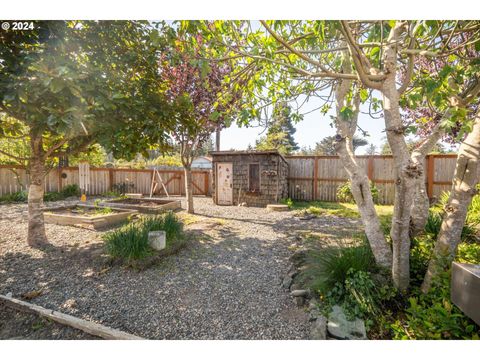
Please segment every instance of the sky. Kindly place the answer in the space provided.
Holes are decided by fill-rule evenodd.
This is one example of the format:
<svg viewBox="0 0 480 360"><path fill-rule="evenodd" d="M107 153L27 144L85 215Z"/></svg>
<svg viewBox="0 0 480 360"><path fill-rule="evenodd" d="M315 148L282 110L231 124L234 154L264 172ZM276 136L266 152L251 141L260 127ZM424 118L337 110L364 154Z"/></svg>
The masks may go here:
<svg viewBox="0 0 480 360"><path fill-rule="evenodd" d="M333 115L333 110L324 116L319 109L304 115L304 119L295 125L296 131L294 137L299 147L309 146L314 147L316 142L318 142L327 136L335 135L335 129L331 125L331 120L330 115ZM255 140L266 134L264 127L260 127L240 128L234 124L226 129L222 130L220 145L222 150L228 150L232 149L239 150L245 150L249 144L255 146ZM370 135L366 138L368 142L374 144L379 152L381 147L381 144L385 142L384 118L374 119L367 114L360 113L358 125ZM306 113L320 106L322 103L318 98L311 98L308 103L303 106L300 112ZM356 152L358 154L364 154L367 146L359 148ZM358 129L356 134L361 135ZM367 111L362 108L361 111Z"/></svg>

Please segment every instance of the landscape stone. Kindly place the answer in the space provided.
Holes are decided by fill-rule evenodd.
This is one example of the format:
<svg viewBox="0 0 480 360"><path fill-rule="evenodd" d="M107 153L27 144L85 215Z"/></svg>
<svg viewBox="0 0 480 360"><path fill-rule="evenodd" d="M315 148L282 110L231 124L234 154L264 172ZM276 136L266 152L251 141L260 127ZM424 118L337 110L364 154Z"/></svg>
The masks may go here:
<svg viewBox="0 0 480 360"><path fill-rule="evenodd" d="M282 285L285 289L289 289L292 284L293 280L291 277L287 276L283 279Z"/></svg>
<svg viewBox="0 0 480 360"><path fill-rule="evenodd" d="M293 291L301 289L301 285L294 283L290 286L290 291Z"/></svg>
<svg viewBox="0 0 480 360"><path fill-rule="evenodd" d="M294 297L294 301L297 306L303 306L305 303L305 298L300 296L301 297Z"/></svg>
<svg viewBox="0 0 480 360"><path fill-rule="evenodd" d="M334 305L332 310L328 317L328 321L327 326L328 334L333 337L339 339L360 340L367 339L365 326L363 320L356 318L355 320L351 321L348 320L343 310L339 305Z"/></svg>
<svg viewBox="0 0 480 360"><path fill-rule="evenodd" d="M310 339L313 340L326 340L327 332L327 321L325 317L323 316L319 316L312 325L310 333Z"/></svg>
<svg viewBox="0 0 480 360"><path fill-rule="evenodd" d="M295 290L291 291L291 295L295 297L306 297L308 295L308 291L303 289L298 289L300 290Z"/></svg>

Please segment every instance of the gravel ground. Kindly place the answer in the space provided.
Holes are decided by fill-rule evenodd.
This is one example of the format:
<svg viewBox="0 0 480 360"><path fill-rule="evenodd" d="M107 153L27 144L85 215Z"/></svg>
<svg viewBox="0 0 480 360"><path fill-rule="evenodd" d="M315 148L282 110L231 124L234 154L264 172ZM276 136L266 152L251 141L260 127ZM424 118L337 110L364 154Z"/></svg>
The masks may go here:
<svg viewBox="0 0 480 360"><path fill-rule="evenodd" d="M36 315L15 310L0 304L0 339L17 340L31 339L32 340L44 340L48 339L57 340L80 340L99 339L99 338L88 334L80 330L59 324Z"/></svg>
<svg viewBox="0 0 480 360"><path fill-rule="evenodd" d="M101 233L76 227L47 224L47 235L53 247L42 251L28 248L25 244L26 230L26 205L0 205L0 294L12 292L14 297L35 290L41 290L42 294L31 301L40 305L148 338L157 339L307 339L309 328L307 315L304 310L295 306L289 294L279 285L290 265L289 260L297 233L311 229L329 235L340 231L356 231L360 225L358 220L329 217L300 221L289 212L268 212L262 208L215 206L210 198L197 197L195 201L196 215L185 218L189 223L187 230L194 233L192 242L179 253L142 272L138 272L120 267L107 268L102 250Z"/></svg>

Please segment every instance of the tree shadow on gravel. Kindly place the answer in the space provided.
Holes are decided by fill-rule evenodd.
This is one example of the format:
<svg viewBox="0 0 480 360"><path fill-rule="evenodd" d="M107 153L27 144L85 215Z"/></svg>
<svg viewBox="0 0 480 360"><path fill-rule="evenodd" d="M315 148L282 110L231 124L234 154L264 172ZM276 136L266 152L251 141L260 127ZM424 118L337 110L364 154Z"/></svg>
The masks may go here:
<svg viewBox="0 0 480 360"><path fill-rule="evenodd" d="M277 323L272 326L272 318L279 319L284 316L285 311L295 311L287 294L281 288L278 281L289 266L282 247L277 247L274 241L269 242L254 233L244 236L228 226L218 226L204 231L199 230L189 246L176 255L166 259L160 264L141 272L118 267L106 269L102 251L103 243L94 243L77 247L50 247L41 252L10 252L0 257L0 293L12 292L15 298L34 290L42 290L42 294L28 301L83 318L92 320L147 338L187 339L251 338L250 330L260 326L266 330L264 338L284 338ZM299 320L293 317L289 326L299 328ZM78 305L74 307L66 307L68 299L74 299Z"/></svg>

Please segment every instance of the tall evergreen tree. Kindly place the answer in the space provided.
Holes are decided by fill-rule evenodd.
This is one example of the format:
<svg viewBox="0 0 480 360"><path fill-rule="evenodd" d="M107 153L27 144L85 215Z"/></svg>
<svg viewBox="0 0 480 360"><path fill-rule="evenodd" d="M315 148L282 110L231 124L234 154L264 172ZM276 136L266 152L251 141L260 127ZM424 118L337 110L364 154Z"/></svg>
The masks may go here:
<svg viewBox="0 0 480 360"><path fill-rule="evenodd" d="M299 149L299 145L295 142L294 137L296 130L292 123L293 115L291 107L285 103L281 103L275 106L272 116L272 120L267 132L266 136L256 141L255 148L259 150L276 149L280 152L285 154L289 154Z"/></svg>
<svg viewBox="0 0 480 360"><path fill-rule="evenodd" d="M336 145L336 141L335 136L327 136L320 141L316 143L314 151L315 155L337 155ZM353 147L354 151L360 147L368 145L368 141L363 138L358 137L354 135L353 140Z"/></svg>

